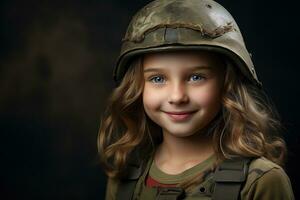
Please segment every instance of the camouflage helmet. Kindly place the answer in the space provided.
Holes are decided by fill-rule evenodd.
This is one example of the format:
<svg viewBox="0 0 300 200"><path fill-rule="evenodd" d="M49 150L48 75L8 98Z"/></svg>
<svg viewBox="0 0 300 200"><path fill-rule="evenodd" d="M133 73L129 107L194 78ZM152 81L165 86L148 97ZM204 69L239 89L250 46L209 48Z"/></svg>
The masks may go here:
<svg viewBox="0 0 300 200"><path fill-rule="evenodd" d="M136 56L151 52L155 52L185 50L205 50L220 53L229 58L252 83L261 86L261 82L258 79L249 53L246 48L242 35L239 28L234 19L226 9L216 2L212 0L156 0L149 3L135 14L128 27L125 36L122 40L122 48L113 73L114 79L118 84L121 81L128 68L129 61Z"/></svg>

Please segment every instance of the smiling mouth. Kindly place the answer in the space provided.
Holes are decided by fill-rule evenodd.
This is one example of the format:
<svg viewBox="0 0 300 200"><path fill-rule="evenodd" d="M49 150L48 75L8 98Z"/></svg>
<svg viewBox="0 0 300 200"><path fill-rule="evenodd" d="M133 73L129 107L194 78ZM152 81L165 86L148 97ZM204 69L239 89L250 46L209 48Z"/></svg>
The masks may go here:
<svg viewBox="0 0 300 200"><path fill-rule="evenodd" d="M165 112L171 119L173 121L185 121L189 119L196 111L184 111L182 112Z"/></svg>

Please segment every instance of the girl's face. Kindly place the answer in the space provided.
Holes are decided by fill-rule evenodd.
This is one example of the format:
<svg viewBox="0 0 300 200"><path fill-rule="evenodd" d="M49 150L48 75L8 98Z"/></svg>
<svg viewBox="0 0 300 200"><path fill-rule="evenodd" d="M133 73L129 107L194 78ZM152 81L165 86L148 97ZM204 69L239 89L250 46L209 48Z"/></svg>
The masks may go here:
<svg viewBox="0 0 300 200"><path fill-rule="evenodd" d="M214 54L206 52L174 52L172 53L158 53L145 55L143 62L143 70L145 83L143 93L143 103L145 111L150 118L163 129L163 133L171 134L177 137L185 137L193 135L208 125L217 114L221 107L221 97L224 75L224 65L218 56Z"/></svg>

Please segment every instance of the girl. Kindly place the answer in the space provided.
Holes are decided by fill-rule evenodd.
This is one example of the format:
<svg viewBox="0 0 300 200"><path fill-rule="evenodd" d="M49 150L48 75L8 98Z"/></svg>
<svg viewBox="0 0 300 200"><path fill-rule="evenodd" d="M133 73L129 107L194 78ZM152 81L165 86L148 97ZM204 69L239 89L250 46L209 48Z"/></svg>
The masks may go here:
<svg viewBox="0 0 300 200"><path fill-rule="evenodd" d="M286 148L283 140L277 136L280 124L265 97L240 31L232 16L219 4L211 0L156 0L143 7L133 18L124 37L121 53L114 72L114 79L118 84L110 98L106 114L100 127L98 144L104 169L108 176L106 199L188 199L294 199L289 179L280 165L283 165Z"/></svg>

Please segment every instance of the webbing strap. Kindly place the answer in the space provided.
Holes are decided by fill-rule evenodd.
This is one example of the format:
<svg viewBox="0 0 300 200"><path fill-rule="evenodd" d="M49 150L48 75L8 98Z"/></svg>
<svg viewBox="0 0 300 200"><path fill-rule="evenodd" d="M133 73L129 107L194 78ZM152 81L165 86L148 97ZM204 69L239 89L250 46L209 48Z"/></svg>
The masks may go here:
<svg viewBox="0 0 300 200"><path fill-rule="evenodd" d="M137 182L137 180L127 180L125 181L121 181L118 187L118 191L117 193L116 200L131 200L132 198L133 193Z"/></svg>
<svg viewBox="0 0 300 200"><path fill-rule="evenodd" d="M123 178L120 182L118 186L118 192L117 190L116 200L131 200L136 186L138 180L142 174L142 165L138 166L134 165L129 165L129 166L127 170L127 176Z"/></svg>
<svg viewBox="0 0 300 200"><path fill-rule="evenodd" d="M164 187L166 188L160 188L159 191L158 196L157 194L156 200L182 200L185 196L185 192L182 188L178 187L166 187L168 188Z"/></svg>
<svg viewBox="0 0 300 200"><path fill-rule="evenodd" d="M248 172L248 167L250 162L250 158L238 158L240 159L226 160L222 162L216 169L214 176L215 184L215 186L212 198L214 200L220 200L218 199L227 200L238 200L240 196L240 191L243 184L246 180Z"/></svg>

